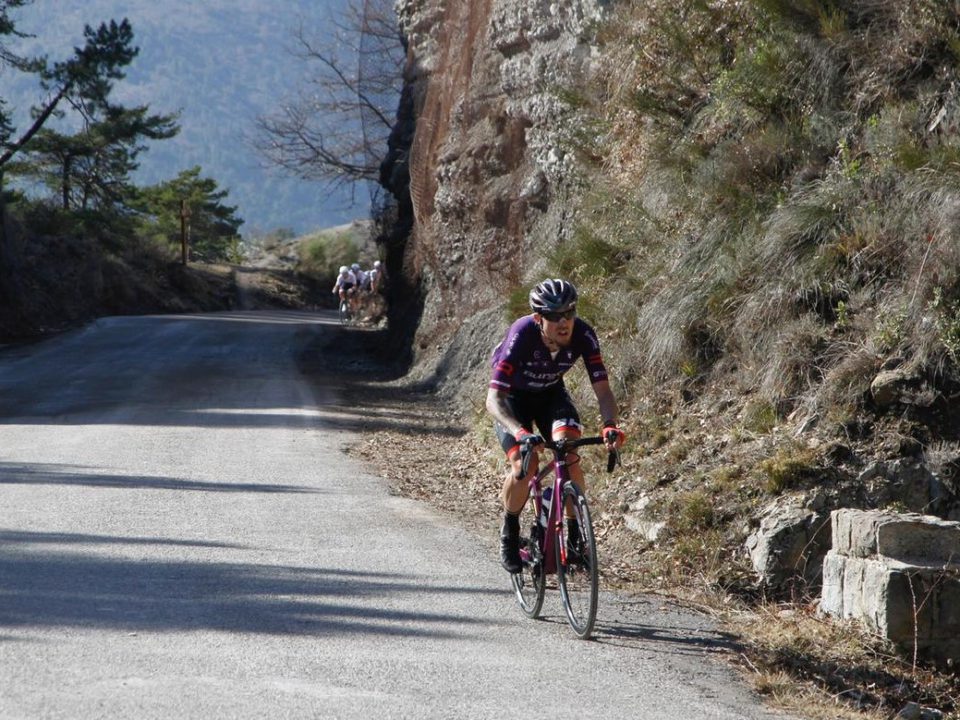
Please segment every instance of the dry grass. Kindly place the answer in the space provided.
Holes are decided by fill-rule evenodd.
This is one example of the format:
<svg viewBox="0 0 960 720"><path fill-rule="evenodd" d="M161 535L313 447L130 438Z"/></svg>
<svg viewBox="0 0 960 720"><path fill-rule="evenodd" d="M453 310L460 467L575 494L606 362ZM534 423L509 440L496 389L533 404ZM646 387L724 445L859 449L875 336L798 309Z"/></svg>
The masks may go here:
<svg viewBox="0 0 960 720"><path fill-rule="evenodd" d="M960 685L954 677L935 673L904 661L883 638L872 636L856 624L821 617L810 607L763 605L748 613L733 613L728 617L746 646L744 658L758 692L769 695L775 703L813 718L889 718L910 702L933 708L955 709L960 699Z"/></svg>
<svg viewBox="0 0 960 720"><path fill-rule="evenodd" d="M737 364L742 387L759 391L783 411L814 398L849 397L849 389L862 384L844 358L850 348L866 347L876 335L885 338L882 353L914 358L917 365L939 373L956 371L958 279L960 180L960 142L948 123L960 118L960 101L943 93L956 79L953 63L930 65L959 47L957 9L926 0L890 5L861 0L840 4L793 1L682 3L659 1L621 3L596 36L604 51L596 81L576 89L581 116L597 138L601 156L575 239L554 252L553 267L582 285L593 302L586 315L611 331L607 352L623 360L627 377L690 378L706 375L720 362ZM930 112L941 118L935 133L924 132ZM851 298L856 298L857 323L850 323ZM886 321L902 316L894 334Z"/></svg>

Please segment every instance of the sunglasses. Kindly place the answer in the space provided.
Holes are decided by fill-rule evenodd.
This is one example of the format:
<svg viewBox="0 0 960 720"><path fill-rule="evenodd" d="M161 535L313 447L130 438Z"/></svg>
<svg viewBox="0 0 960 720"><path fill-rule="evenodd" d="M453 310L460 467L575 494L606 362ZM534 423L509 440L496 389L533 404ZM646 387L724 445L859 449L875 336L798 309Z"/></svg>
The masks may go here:
<svg viewBox="0 0 960 720"><path fill-rule="evenodd" d="M552 322L557 322L563 319L571 320L576 316L576 308L572 308L565 311L559 312L541 312L540 314L543 319Z"/></svg>

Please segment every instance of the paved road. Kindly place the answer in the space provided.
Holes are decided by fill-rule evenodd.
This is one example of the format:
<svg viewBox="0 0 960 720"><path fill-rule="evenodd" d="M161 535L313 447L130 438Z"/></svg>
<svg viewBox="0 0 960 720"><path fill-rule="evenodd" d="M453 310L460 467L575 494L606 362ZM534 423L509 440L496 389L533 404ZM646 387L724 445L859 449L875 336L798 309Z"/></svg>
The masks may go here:
<svg viewBox="0 0 960 720"><path fill-rule="evenodd" d="M489 545L420 504L389 495L386 484L342 452L367 411L341 404L337 379L304 372L297 359L308 345L343 332L327 314L237 313L209 315L104 319L85 329L37 345L0 350L0 718L497 718L576 713L589 718L771 718L719 659L726 641L703 620L652 600L602 597L598 641L579 642L561 619L557 593L548 595L545 622L526 621L517 611Z"/></svg>

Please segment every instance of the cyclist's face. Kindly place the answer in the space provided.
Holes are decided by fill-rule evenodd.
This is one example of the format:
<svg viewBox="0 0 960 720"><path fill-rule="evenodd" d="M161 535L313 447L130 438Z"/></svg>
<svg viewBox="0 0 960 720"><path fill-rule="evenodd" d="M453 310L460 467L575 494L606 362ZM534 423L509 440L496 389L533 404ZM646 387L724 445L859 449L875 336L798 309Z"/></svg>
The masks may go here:
<svg viewBox="0 0 960 720"><path fill-rule="evenodd" d="M560 346L564 346L568 345L571 339L575 316L567 317L560 316L555 320L549 320L544 316L540 315L542 333L546 339Z"/></svg>

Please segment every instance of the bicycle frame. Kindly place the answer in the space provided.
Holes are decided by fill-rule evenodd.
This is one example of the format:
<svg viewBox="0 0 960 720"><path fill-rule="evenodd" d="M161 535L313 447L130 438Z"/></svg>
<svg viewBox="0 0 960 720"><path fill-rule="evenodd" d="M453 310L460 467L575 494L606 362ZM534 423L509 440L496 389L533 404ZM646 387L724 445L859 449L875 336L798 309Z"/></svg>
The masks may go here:
<svg viewBox="0 0 960 720"><path fill-rule="evenodd" d="M554 485L547 520L546 532L538 538L543 572L549 575L557 572L555 556L554 542L560 542L561 563L566 563L566 549L563 505L563 490L571 481L567 467L572 463L567 460L567 455L578 447L591 444L603 444L602 437L586 437L573 439L560 439L556 441L545 441L544 447L553 452L554 458L539 470L529 481L529 489L534 501L535 515L538 525L542 512L542 483L550 474L554 474ZM527 551L521 550L521 557L525 560L523 553Z"/></svg>
<svg viewBox="0 0 960 720"><path fill-rule="evenodd" d="M571 487L570 466L580 459L575 449L583 445L604 444L601 437L569 439L563 437L553 442L534 436L521 443L521 461L517 479L531 475L527 490L532 493L535 516L528 538L521 538L520 554L524 569L511 575L511 583L521 611L531 620L540 617L548 573L555 575L565 613L571 626L581 639L589 639L596 619L599 575L595 536L586 496L575 486ZM568 556L568 523L564 521L568 502L577 520L578 535L572 557ZM553 459L531 474L532 448L541 445L553 453ZM541 490L552 474L553 492L549 507L544 507ZM618 460L617 450L609 450L607 471L611 472Z"/></svg>

